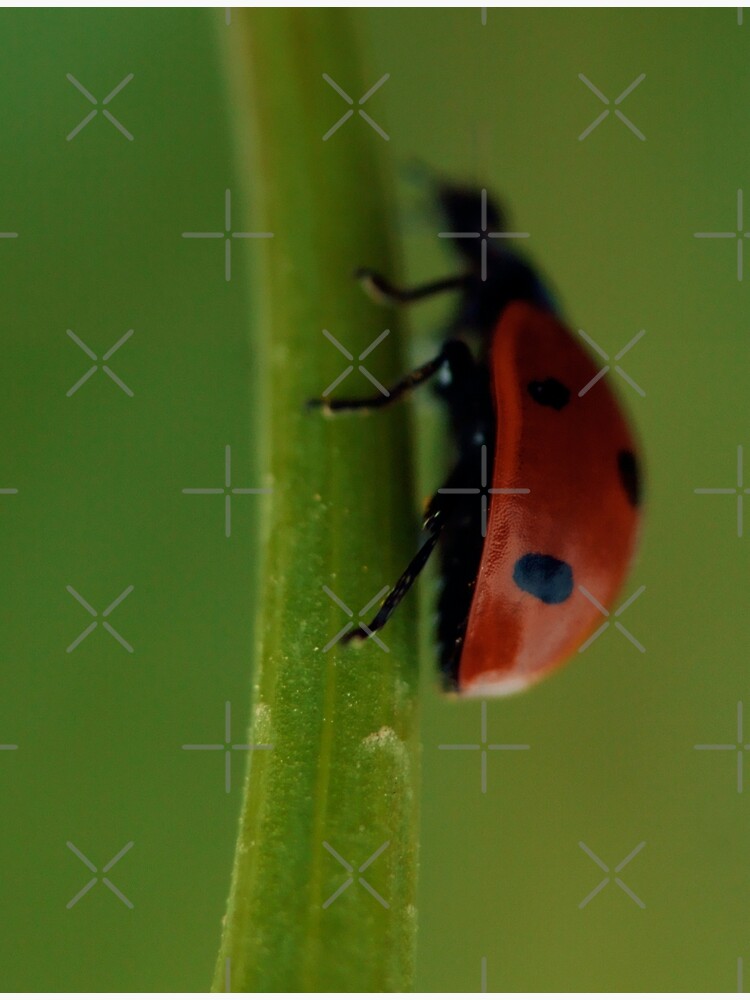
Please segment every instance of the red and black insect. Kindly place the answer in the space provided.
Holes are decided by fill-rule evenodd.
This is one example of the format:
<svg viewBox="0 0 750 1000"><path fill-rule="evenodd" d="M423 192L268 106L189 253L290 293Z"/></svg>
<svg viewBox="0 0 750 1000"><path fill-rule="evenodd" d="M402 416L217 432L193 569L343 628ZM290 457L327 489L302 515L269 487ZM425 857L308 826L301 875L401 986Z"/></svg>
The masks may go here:
<svg viewBox="0 0 750 1000"><path fill-rule="evenodd" d="M462 274L408 290L398 289L373 271L358 272L372 296L399 304L414 303L440 292L458 291L460 300L439 354L390 388L388 396L315 401L332 412L382 408L438 374L437 392L448 408L457 455L454 468L427 506L423 523L426 539L369 625L372 634L385 625L439 543L441 559L441 588L438 605L438 638L444 687L465 694L500 695L526 688L569 658L592 632L602 617L580 587L608 607L621 586L634 550L638 530L641 486L634 438L614 394L604 378L582 394L598 371L571 331L556 317L552 301L535 271L505 240L454 239L465 269ZM481 217L483 231L506 229L500 211L481 191L446 186L439 189L439 204L453 233L475 232ZM344 638L367 637L361 628Z"/></svg>

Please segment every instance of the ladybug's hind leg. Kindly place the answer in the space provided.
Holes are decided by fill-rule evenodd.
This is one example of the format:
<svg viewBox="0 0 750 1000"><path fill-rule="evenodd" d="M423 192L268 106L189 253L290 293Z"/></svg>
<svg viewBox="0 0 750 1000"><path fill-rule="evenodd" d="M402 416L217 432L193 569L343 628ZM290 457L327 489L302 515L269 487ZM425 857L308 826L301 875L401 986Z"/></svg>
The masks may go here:
<svg viewBox="0 0 750 1000"><path fill-rule="evenodd" d="M347 643L352 640L363 640L370 637L386 624L411 587L427 562L440 536L441 530L440 518L431 517L425 526L430 533L427 539L404 571L378 612L369 624L358 628L346 634L341 641Z"/></svg>
<svg viewBox="0 0 750 1000"><path fill-rule="evenodd" d="M341 641L346 643L352 640L368 638L386 624L423 569L445 528L452 525L458 508L459 520L466 503L466 493L476 492L465 489L469 476L467 469L468 458L464 455L440 490L435 493L428 504L423 521L423 530L428 536L399 579L378 612L369 624L347 633ZM450 377L450 384L460 388L472 398L482 396L476 380L478 368L468 345L458 340L448 340L437 358L413 372L399 383L402 392L423 382L446 364ZM338 404L337 408L355 408L371 406L371 400L349 401L332 401L331 406ZM383 405L382 399L377 405Z"/></svg>
<svg viewBox="0 0 750 1000"><path fill-rule="evenodd" d="M342 643L369 638L387 623L422 571L447 525L456 519L456 511L461 515L466 505L466 494L474 491L454 487L463 486L466 480L466 462L459 462L441 489L432 496L426 508L422 529L429 535L416 554L411 560L371 622L347 633L341 640ZM464 539L464 545L469 539Z"/></svg>
<svg viewBox="0 0 750 1000"><path fill-rule="evenodd" d="M454 497L453 493L462 493L467 491L452 489L456 484L464 482L464 463L459 463L446 481L444 486L433 495L426 508L423 524L423 529L428 536L401 576L377 613L370 623L346 634L341 641L347 643L352 640L369 638L386 624L411 587L426 564L442 533L447 521L452 517L455 500L465 501L465 496ZM448 493L443 492L447 487Z"/></svg>

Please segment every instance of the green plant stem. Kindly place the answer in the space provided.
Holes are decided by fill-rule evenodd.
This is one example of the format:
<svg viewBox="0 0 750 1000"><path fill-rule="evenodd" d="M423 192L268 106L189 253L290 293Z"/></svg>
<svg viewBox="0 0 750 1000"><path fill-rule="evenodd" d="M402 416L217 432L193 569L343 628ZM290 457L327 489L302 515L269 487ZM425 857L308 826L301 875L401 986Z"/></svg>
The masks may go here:
<svg viewBox="0 0 750 1000"><path fill-rule="evenodd" d="M321 333L326 328L356 357L387 327L392 331L364 363L386 384L403 370L393 316L368 302L351 277L356 265L367 264L394 273L387 237L389 207L380 170L383 141L357 112L326 142L322 137L349 107L323 79L325 72L356 100L365 93L347 13L338 9L234 9L228 33L228 64L242 172L253 230L274 232L274 240L257 242L251 294L258 305L249 330L258 401L255 430L259 457L271 488L257 551L262 560L250 744L273 744L273 750L252 751L214 990L225 990L228 958L232 991L397 991L412 986L416 917L418 743L416 731L417 638L415 598L410 597L383 637L388 653L371 640L359 647L325 646L349 618L322 588L327 585L355 613L398 576L415 543L408 408L402 404L366 419L348 414L330 420L303 404L321 393L349 363ZM338 391L366 396L376 390L355 368ZM324 905L349 877L353 881L331 903ZM359 869L381 847L382 851L365 870ZM348 863L346 869L325 844Z"/></svg>

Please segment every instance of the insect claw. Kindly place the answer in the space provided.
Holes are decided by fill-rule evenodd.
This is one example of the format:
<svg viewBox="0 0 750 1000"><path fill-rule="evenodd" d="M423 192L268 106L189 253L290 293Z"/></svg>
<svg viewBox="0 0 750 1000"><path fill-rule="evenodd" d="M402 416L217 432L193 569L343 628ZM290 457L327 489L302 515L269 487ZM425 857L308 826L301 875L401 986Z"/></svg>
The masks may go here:
<svg viewBox="0 0 750 1000"><path fill-rule="evenodd" d="M393 302L393 293L384 278L369 268L360 267L355 270L354 277L361 285L366 294L374 301L386 304Z"/></svg>
<svg viewBox="0 0 750 1000"><path fill-rule="evenodd" d="M347 645L353 643L356 645L361 645L373 632L368 633L364 628L358 627L345 634L340 641L343 644Z"/></svg>
<svg viewBox="0 0 750 1000"><path fill-rule="evenodd" d="M306 410L318 410L322 411L323 415L327 417L332 415L334 408L331 404L331 400L326 397L316 397L307 400L304 405Z"/></svg>

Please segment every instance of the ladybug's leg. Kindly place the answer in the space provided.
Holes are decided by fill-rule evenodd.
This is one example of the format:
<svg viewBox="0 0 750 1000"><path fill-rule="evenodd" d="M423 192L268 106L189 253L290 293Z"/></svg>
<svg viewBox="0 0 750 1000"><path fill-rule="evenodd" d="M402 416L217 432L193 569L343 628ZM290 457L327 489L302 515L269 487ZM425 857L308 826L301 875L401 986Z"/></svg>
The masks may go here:
<svg viewBox="0 0 750 1000"><path fill-rule="evenodd" d="M352 399L330 399L326 397L308 401L308 406L322 408L329 412L376 409L384 407L394 402L406 393L427 381L438 372L443 365L447 365L453 377L457 371L463 371L469 366L473 368L475 364L470 349L463 341L451 339L445 342L441 351L435 358L409 373L383 393L371 397Z"/></svg>
<svg viewBox="0 0 750 1000"><path fill-rule="evenodd" d="M362 267L355 272L355 276L372 299L389 304L407 304L422 300L443 292L465 288L469 280L468 276L451 277L440 279L409 289L398 288L377 272Z"/></svg>
<svg viewBox="0 0 750 1000"><path fill-rule="evenodd" d="M346 634L341 641L346 644L352 640L362 640L368 638L378 631L385 625L409 590L426 563L438 540L442 529L442 520L439 515L432 515L426 520L425 527L430 533L427 539L404 571L378 612L367 626L362 626Z"/></svg>
<svg viewBox="0 0 750 1000"><path fill-rule="evenodd" d="M426 563L453 512L458 506L457 501L465 502L466 496L461 495L456 488L462 486L467 480L466 463L460 461L448 478L441 489L434 494L427 506L423 523L423 530L428 533L428 537L400 577L376 615L367 626L362 626L346 634L340 642L347 643L352 640L362 640L370 637L385 625L409 590Z"/></svg>

